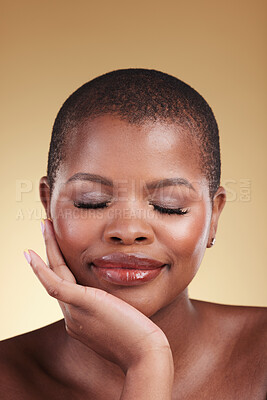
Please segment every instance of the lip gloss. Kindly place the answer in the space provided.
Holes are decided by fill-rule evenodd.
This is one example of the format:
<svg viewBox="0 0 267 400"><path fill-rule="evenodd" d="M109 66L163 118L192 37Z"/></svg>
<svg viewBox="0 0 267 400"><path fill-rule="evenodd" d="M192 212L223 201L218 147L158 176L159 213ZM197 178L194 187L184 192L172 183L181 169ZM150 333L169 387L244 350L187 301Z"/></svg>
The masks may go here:
<svg viewBox="0 0 267 400"><path fill-rule="evenodd" d="M92 264L92 269L95 274L99 278L104 280L118 285L131 286L139 285L154 279L159 275L166 265L152 269L142 269L124 268L114 267L112 268L98 267Z"/></svg>

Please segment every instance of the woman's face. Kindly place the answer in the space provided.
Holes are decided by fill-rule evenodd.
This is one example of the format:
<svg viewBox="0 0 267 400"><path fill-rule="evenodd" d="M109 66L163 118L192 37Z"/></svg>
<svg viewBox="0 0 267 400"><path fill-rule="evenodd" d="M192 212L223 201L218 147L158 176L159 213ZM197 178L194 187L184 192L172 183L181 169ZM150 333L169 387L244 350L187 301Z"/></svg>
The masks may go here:
<svg viewBox="0 0 267 400"><path fill-rule="evenodd" d="M106 115L84 123L69 142L66 159L60 167L51 200L46 205L48 215L52 218L57 240L66 262L79 284L100 288L124 300L141 311L147 316L151 316L174 300L178 296L182 296L184 291L195 275L203 257L207 245L215 234L218 216L223 205L215 207L213 211L209 196L208 183L200 171L196 144L187 140L182 130L175 125L159 123L147 123L139 126L133 125L112 116ZM130 253L142 253L167 265L156 278L138 285L121 285L101 278L91 266L92 260L115 252ZM182 214L174 214L160 213L153 205L165 208L182 208ZM80 208L81 203L107 203L107 207L95 209ZM104 182L90 180L90 176L77 174L94 174L113 182L113 186ZM150 183L173 178L177 179L173 182L169 181L152 187Z"/></svg>

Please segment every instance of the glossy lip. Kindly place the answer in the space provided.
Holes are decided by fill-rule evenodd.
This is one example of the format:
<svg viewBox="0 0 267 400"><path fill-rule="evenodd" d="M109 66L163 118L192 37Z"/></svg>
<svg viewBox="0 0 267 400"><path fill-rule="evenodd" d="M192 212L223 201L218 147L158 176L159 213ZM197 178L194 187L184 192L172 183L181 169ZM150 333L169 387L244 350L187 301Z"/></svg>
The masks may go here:
<svg viewBox="0 0 267 400"><path fill-rule="evenodd" d="M161 271L165 269L166 265L165 263L162 267L158 267L153 269L144 269L122 268L109 268L97 267L92 264L92 270L97 277L102 280L109 282L113 284L124 286L134 286L146 283L153 280L160 275Z"/></svg>
<svg viewBox="0 0 267 400"><path fill-rule="evenodd" d="M115 269L113 268L140 270L151 270L162 267L167 264L163 262L155 259L154 259L147 255L142 253L129 253L116 252L109 254L99 258L92 260L92 265L99 268L103 268L107 269L110 268Z"/></svg>
<svg viewBox="0 0 267 400"><path fill-rule="evenodd" d="M124 286L136 286L153 280L169 265L161 261L155 259L145 254L139 252L137 253L129 253L115 252L99 258L94 259L91 264L92 272L101 280L107 281L114 284Z"/></svg>

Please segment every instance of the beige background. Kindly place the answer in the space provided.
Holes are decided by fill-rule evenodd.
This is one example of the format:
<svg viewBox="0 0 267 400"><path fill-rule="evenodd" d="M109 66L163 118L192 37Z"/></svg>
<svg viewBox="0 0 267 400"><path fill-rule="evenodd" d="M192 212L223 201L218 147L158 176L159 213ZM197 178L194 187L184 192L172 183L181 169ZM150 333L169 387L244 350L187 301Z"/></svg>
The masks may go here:
<svg viewBox="0 0 267 400"><path fill-rule="evenodd" d="M143 67L159 69L181 78L197 89L212 106L220 126L223 174L222 182L228 191L228 202L221 218L215 247L207 251L200 271L190 287L191 297L222 303L267 306L266 275L266 144L267 66L266 43L266 2L262 0L246 1L178 1L121 1L29 1L1 1L1 160L1 228L0 335L1 339L37 328L61 318L61 313L56 301L48 296L28 266L22 254L24 248L30 247L44 256L45 252L39 225L43 214L38 195L38 180L46 171L46 162L52 124L59 107L68 95L85 81L110 70L127 67Z"/></svg>

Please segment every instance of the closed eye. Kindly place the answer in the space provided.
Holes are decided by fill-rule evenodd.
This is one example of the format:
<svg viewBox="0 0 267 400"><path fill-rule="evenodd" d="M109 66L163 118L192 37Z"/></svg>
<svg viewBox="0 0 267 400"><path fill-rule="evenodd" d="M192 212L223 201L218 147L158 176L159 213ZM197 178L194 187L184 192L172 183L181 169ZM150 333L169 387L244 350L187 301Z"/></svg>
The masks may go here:
<svg viewBox="0 0 267 400"><path fill-rule="evenodd" d="M74 206L78 208L91 209L105 208L108 207L109 202L95 203L84 203L80 202L78 203L74 202Z"/></svg>
<svg viewBox="0 0 267 400"><path fill-rule="evenodd" d="M162 214L169 214L169 215L173 214L180 215L184 215L188 213L190 209L186 208L167 208L157 205L153 204L149 204L153 206L154 210L155 210ZM75 203L74 201L74 206L78 208L89 209L100 209L107 208L110 203L111 202L93 203L81 203L83 202Z"/></svg>
<svg viewBox="0 0 267 400"><path fill-rule="evenodd" d="M183 215L188 213L189 211L189 209L185 208L167 208L157 205L150 204L154 207L154 209L157 211L163 214L172 214Z"/></svg>

